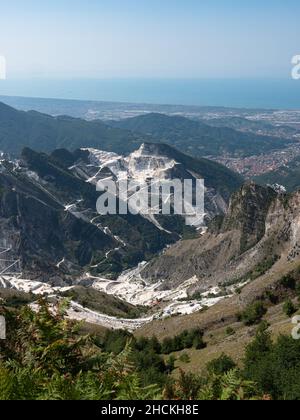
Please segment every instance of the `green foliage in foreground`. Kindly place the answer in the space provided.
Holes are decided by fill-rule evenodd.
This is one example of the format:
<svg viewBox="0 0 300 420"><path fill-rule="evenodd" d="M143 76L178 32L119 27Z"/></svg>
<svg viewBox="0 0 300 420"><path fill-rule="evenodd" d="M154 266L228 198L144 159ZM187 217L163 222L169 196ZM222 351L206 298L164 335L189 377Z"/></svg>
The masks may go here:
<svg viewBox="0 0 300 420"><path fill-rule="evenodd" d="M247 379L253 381L257 384L257 391L265 395L269 395L273 400L300 400L300 340L295 340L289 336L280 336L275 343L272 342L270 334L263 328L258 331L255 341L247 347L246 352L243 375Z"/></svg>
<svg viewBox="0 0 300 420"><path fill-rule="evenodd" d="M26 307L19 312L6 312L8 339L0 343L0 400L75 400L128 399L154 399L160 396L161 390L157 385L143 386L141 377L133 361L133 353L129 344L117 355L103 353L94 343L92 337L79 335L80 324L67 321L64 316L65 308L62 304L57 309L55 314L51 311L46 303L42 301L37 313Z"/></svg>
<svg viewBox="0 0 300 420"><path fill-rule="evenodd" d="M83 336L79 334L80 324L71 322L65 319L64 315L66 307L62 304L52 312L43 300L36 313L27 307L17 311L6 312L8 339L0 342L0 400L95 400L108 399L149 400L162 399L207 400L300 399L300 342L284 336L280 337L273 343L264 323L258 330L256 338L247 348L243 366L239 369L229 357L224 354L208 364L206 373L201 376L180 371L178 379L174 380L171 375L175 362L174 356L170 356L166 363L159 353L163 346L155 339L133 339L129 333L117 331L107 334L104 342L91 336Z"/></svg>

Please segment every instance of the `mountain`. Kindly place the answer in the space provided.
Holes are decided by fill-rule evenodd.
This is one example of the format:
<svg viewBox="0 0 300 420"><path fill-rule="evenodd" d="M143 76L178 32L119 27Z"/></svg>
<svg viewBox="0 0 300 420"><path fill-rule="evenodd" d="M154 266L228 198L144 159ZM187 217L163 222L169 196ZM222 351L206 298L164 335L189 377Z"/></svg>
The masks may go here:
<svg viewBox="0 0 300 420"><path fill-rule="evenodd" d="M50 152L56 149L65 148L73 151L79 148L94 148L122 154L130 153L137 149L142 143L146 142L170 144L185 153L198 157L227 155L232 156L246 156L262 153L285 148L293 141L276 137L262 136L252 133L245 133L224 127L212 127L201 122L192 120L182 117L171 117L161 114L150 114L114 122L104 123L98 120L91 121L65 116L54 117L34 111L19 111L0 102L0 151L18 157L25 146L41 152Z"/></svg>
<svg viewBox="0 0 300 420"><path fill-rule="evenodd" d="M161 142L169 144L193 156L220 156L227 155L233 157L242 157L261 154L287 147L293 141L275 137L258 135L253 133L244 133L225 127L213 127L198 121L191 120L184 117L170 116L152 113L141 116L113 122L110 123L113 127L125 129L133 132L151 136Z"/></svg>
<svg viewBox="0 0 300 420"><path fill-rule="evenodd" d="M213 127L225 127L244 132L255 133L253 134L272 136L282 138L287 138L291 139L294 137L299 137L299 130L290 126L286 125L274 125L268 122L261 120L251 120L246 118L240 117L229 117L225 118L214 118L203 120L204 123Z"/></svg>
<svg viewBox="0 0 300 420"><path fill-rule="evenodd" d="M83 147L93 147L110 151L118 151L118 153L127 153L133 150L140 145L143 141L147 140L147 136L138 135L128 131L110 127L99 121L90 122L80 119L64 116L54 117L34 111L25 112L19 111L0 102L0 150L13 156L19 156L24 147L29 147L37 151L50 152L59 148L66 148L73 150Z"/></svg>
<svg viewBox="0 0 300 420"><path fill-rule="evenodd" d="M24 149L21 161L1 161L0 180L1 189L0 228L3 233L1 247L6 249L10 256L19 259L26 281L15 276L0 275L0 297L13 315L22 306L30 304L35 312L23 311L32 318L38 309L37 296L43 295L52 308L63 296L71 300L66 313L70 319L85 321L79 333L94 332L93 346L105 343L107 351L121 352L130 338L136 347L145 351L138 359L148 363L142 370L153 377L153 356L148 360L149 345L158 356L173 354L176 358L175 368L199 374L212 359L217 358L217 366L234 366L245 359L245 349L255 351L255 361L261 352L261 343L271 345L271 338L280 337L271 362L278 359L278 349L283 347L279 364L286 375L286 357L292 347L291 359L298 361L297 341L291 338L291 315L297 311L297 299L300 281L299 257L300 253L300 192L286 195L251 182L243 185L232 194L226 214L216 216L209 224L208 229L192 239L182 239L173 245L169 233L170 246L162 252L148 253L149 260L123 273L116 279L107 268L103 272L103 261L110 257L111 250L116 251L123 268L129 252L154 238L154 243L159 240L159 233L167 233L142 215L126 219L127 225L123 232L117 231L121 221L115 217L94 219L93 209L88 206L94 202L95 183L102 177L117 179L125 172L133 179L140 179L153 174L162 178L188 171L183 164L174 160L174 156L182 160L181 154L168 146L146 144L126 157L93 149L78 150L72 153L62 148L48 155ZM95 261L100 265L93 276L89 262L81 267L78 258L88 254L89 246L96 254ZM121 243L135 228L142 238L130 237L123 248ZM45 313L50 314L43 302L39 320L45 320ZM64 256L54 269L54 255ZM258 327L258 337L251 347L247 347L255 335ZM16 343L11 337L11 324L8 325L10 343ZM104 335L103 328L126 331L109 331ZM80 254L73 251L80 245ZM233 359L225 358L224 352Z"/></svg>
<svg viewBox="0 0 300 420"><path fill-rule="evenodd" d="M300 191L289 194L277 194L272 189L248 183L233 195L227 215L223 218L217 218L201 238L177 243L143 269L139 274L144 280L156 282L158 277L163 283L161 290L169 290L179 284L188 286L187 297L183 295L183 299L191 308L191 313L185 316L171 316L163 320L159 319L146 324L135 333L136 337L157 337L162 341L171 337L176 337L188 329L200 328L205 331L204 338L207 344L207 348L198 353L191 349L186 351L190 357L189 372L201 372L207 363L225 353L231 357L238 365L245 359L247 346L257 333L256 346L264 336L270 344L280 336L281 345L286 335L290 343L297 342L291 336L291 332L295 333L292 323L293 314L299 315L300 255ZM178 368L184 368L185 363L177 363ZM298 364L299 349L294 357ZM198 306L198 310L192 312L192 306ZM259 344L256 351L262 352Z"/></svg>
<svg viewBox="0 0 300 420"><path fill-rule="evenodd" d="M297 195L290 200L291 206L285 207L285 198L280 196L272 189L259 186L253 183L248 183L232 196L227 214L224 218L219 217L212 222L207 232L198 238L187 241L182 241L169 248L163 255L153 260L141 273L142 277L149 281L156 282L158 278L163 282L167 288L174 287L195 277L193 289L207 290L220 284L237 284L262 274L265 268L269 269L281 256L287 262L287 256L293 254L299 238L296 225L300 210L295 205L297 201Z"/></svg>
<svg viewBox="0 0 300 420"><path fill-rule="evenodd" d="M140 261L150 258L167 245L177 240L180 235L159 229L140 215L116 216L99 216L96 212L96 203L98 196L95 186L76 176L65 166L58 162L57 153L49 156L35 152L30 149L24 149L21 162L1 161L0 180L1 191L0 210L1 248L10 250L6 255L13 261L20 261L20 270L25 278L36 278L43 281L61 282L61 278L70 281L83 275L88 271L92 274L113 276L127 268L134 266ZM6 262L2 269L8 266Z"/></svg>
<svg viewBox="0 0 300 420"><path fill-rule="evenodd" d="M124 270L133 267L142 261L150 259L169 244L173 243L185 235L195 235L195 230L185 225L184 217L174 215L153 217L147 217L142 214L115 215L101 216L96 213L96 203L99 195L96 191L96 184L99 179L110 177L115 180L118 176L118 170L127 171L131 179L139 179L145 172L145 168L158 178L185 176L192 178L198 177L207 179L207 188L206 211L210 217L225 212L229 195L242 183L240 178L222 166L205 160L197 160L184 155L168 146L150 144L146 144L128 156L120 156L110 152L105 152L94 149L81 149L72 153L62 148L49 155L24 148L20 161L1 160L0 175L1 194L0 199L1 237L0 246L4 249L10 249L9 256L12 261L20 261L21 271L27 277L61 282L79 278L87 272L93 275L114 277Z"/></svg>
<svg viewBox="0 0 300 420"><path fill-rule="evenodd" d="M108 153L91 149L87 149L92 156L92 160L96 167L100 166L102 169L109 168L118 178L119 174L123 177L125 171L127 178L140 179L146 179L150 178L157 179L163 178L178 179L190 179L197 178L204 179L207 189L213 190L215 194L220 194L224 201L228 202L232 192L239 188L243 181L242 177L228 169L222 165L203 158L196 159L189 156L168 145L153 143L144 143L139 149L127 156L122 156L112 153Z"/></svg>

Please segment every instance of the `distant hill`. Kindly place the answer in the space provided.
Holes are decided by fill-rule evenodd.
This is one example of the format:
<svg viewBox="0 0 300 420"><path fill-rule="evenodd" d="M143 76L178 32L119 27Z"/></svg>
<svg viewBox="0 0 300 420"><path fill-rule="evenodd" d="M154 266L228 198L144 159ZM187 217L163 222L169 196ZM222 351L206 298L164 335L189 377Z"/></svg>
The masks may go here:
<svg viewBox="0 0 300 420"><path fill-rule="evenodd" d="M54 117L34 111L19 111L0 102L0 150L13 156L19 156L25 146L41 152L48 152L61 148L65 148L69 150L75 150L82 147L93 148L125 154L130 153L135 150L144 142L159 143L167 143L186 153L196 157L225 155L236 156L246 156L285 148L290 142L277 137L261 136L251 133L244 133L225 127L211 127L201 122L195 121L182 117L172 117L162 114L149 114L133 118L107 123L97 120L91 121L65 116Z"/></svg>
<svg viewBox="0 0 300 420"><path fill-rule="evenodd" d="M245 133L226 127L213 127L199 121L195 121L184 117L175 116L169 116L162 114L151 113L145 115L119 121L109 123L114 127L128 130L145 135L150 135L161 142L170 144L189 154L199 156L215 156L226 155L242 157L266 153L271 151L285 148L293 140L288 140L275 137L258 135L254 133Z"/></svg>
<svg viewBox="0 0 300 420"><path fill-rule="evenodd" d="M130 152L137 148L147 137L145 135L141 140L141 136L128 131L110 127L99 121L90 122L80 119L65 116L55 117L33 111L26 112L17 110L0 102L0 150L17 157L25 146L38 151L49 152L59 148L66 148L70 150L74 150L81 147L93 147L109 151L116 151L119 153L125 153Z"/></svg>
<svg viewBox="0 0 300 420"><path fill-rule="evenodd" d="M226 127L231 128L235 130L246 132L254 133L260 135L266 135L270 136L279 137L291 138L299 134L299 130L295 128L291 127L287 125L274 125L269 123L265 121L251 120L246 118L240 117L229 117L225 118L213 118L208 120L204 120L205 124L209 125L213 127Z"/></svg>

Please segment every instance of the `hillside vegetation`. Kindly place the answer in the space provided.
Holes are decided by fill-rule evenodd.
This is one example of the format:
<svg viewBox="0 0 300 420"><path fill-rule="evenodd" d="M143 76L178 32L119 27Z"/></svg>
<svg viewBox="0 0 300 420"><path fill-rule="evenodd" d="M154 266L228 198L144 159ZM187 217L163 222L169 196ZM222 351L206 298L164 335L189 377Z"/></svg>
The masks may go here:
<svg viewBox="0 0 300 420"><path fill-rule="evenodd" d="M275 136L264 136L254 133L237 131L232 128L222 126L218 127L210 126L202 122L188 119L184 117L172 116L154 113L110 123L114 127L121 128L145 135L150 135L161 142L170 144L194 156L215 156L228 155L232 157L242 157L266 153L272 150L279 150L286 147L291 141Z"/></svg>
<svg viewBox="0 0 300 420"><path fill-rule="evenodd" d="M165 359L161 352L169 353L165 344L161 345L157 339L134 338L124 331L108 332L102 336L93 335L83 336L79 333L81 325L64 320L66 305L63 301L53 313L44 301L40 301L39 308L36 313L27 307L14 311L1 310L7 321L8 333L7 340L0 341L0 400L153 400L157 399L192 400L269 400L273 399L298 400L300 396L299 391L300 365L299 361L300 341L281 335L276 341L272 340L265 324L260 325L253 340L247 345L242 365L237 366L233 359L223 353L218 357L209 361L200 375L181 369L177 378L173 375L176 359L173 355ZM195 330L191 335L188 331L171 341L190 348L200 333ZM196 348L200 358L204 345L199 342ZM189 363L189 357L180 357L185 364Z"/></svg>
<svg viewBox="0 0 300 420"><path fill-rule="evenodd" d="M24 147L29 147L39 151L49 152L59 148L65 148L72 150L83 147L92 147L109 151L116 151L119 153L127 153L132 151L138 147L141 143L147 139L147 136L141 138L141 136L128 131L110 127L99 121L90 122L80 119L72 118L67 116L55 117L33 111L26 112L16 110L0 102L0 150L13 156L19 156Z"/></svg>

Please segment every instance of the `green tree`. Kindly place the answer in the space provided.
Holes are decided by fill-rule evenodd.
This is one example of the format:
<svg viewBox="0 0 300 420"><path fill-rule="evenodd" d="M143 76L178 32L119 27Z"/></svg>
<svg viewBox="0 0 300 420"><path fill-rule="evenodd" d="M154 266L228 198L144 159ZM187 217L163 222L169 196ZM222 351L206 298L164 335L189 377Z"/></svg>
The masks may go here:
<svg viewBox="0 0 300 420"><path fill-rule="evenodd" d="M261 321L263 317L267 312L266 308L262 302L258 301L250 305L243 311L241 315L241 319L247 327L255 324Z"/></svg>
<svg viewBox="0 0 300 420"><path fill-rule="evenodd" d="M292 274L288 274L283 277L282 278L280 281L281 286L287 289L295 290L296 286L296 281L293 275Z"/></svg>
<svg viewBox="0 0 300 420"><path fill-rule="evenodd" d="M234 361L228 356L223 353L220 357L213 360L208 363L206 367L210 375L222 375L236 368L236 365Z"/></svg>
<svg viewBox="0 0 300 420"><path fill-rule="evenodd" d="M247 380L251 380L257 384L258 390L262 393L273 395L274 383L274 369L272 357L273 345L270 333L266 329L264 325L259 327L255 340L246 347L243 375Z"/></svg>
<svg viewBox="0 0 300 420"><path fill-rule="evenodd" d="M202 336L198 335L194 338L193 343L193 347L197 350L201 350L205 348L206 347L206 343L204 341Z"/></svg>
<svg viewBox="0 0 300 420"><path fill-rule="evenodd" d="M290 299L286 301L283 306L283 310L284 314L288 316L290 318L298 310Z"/></svg>

